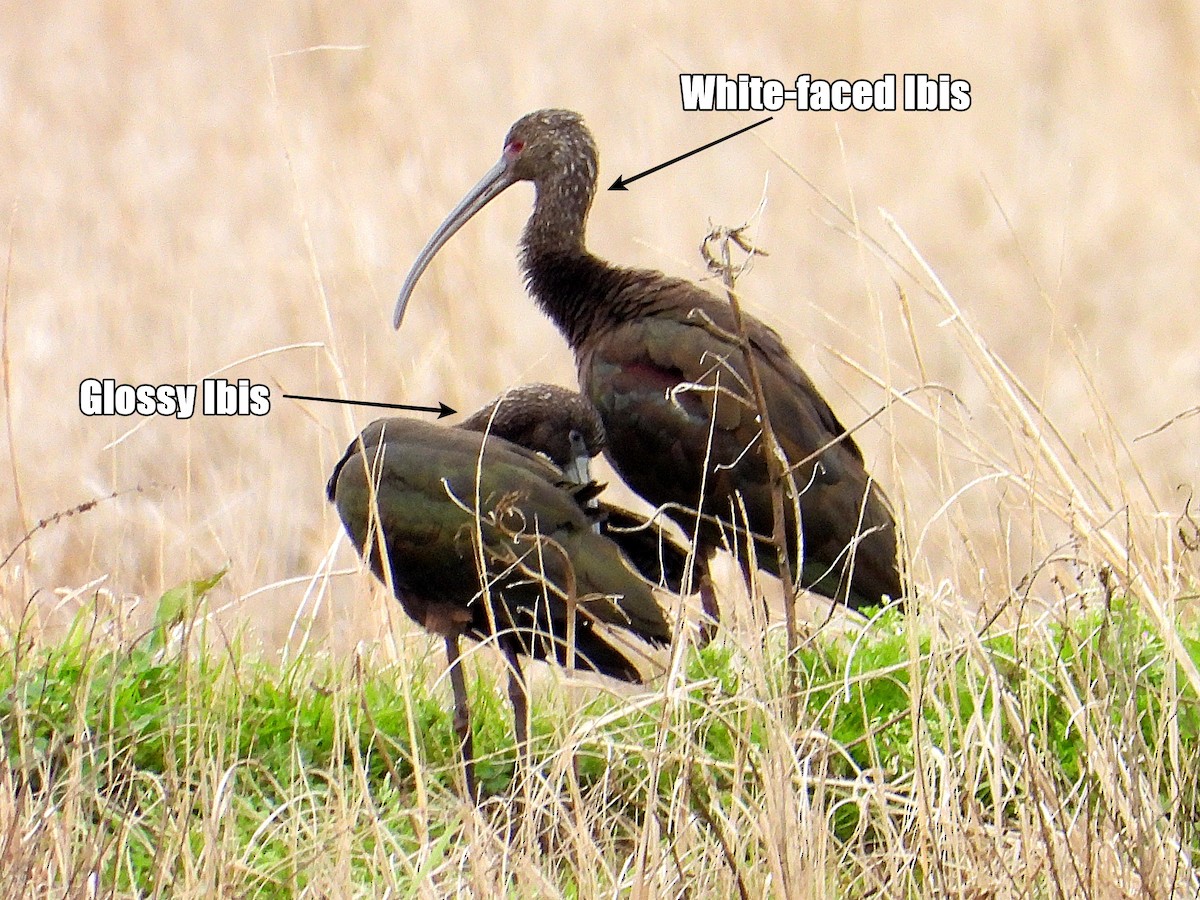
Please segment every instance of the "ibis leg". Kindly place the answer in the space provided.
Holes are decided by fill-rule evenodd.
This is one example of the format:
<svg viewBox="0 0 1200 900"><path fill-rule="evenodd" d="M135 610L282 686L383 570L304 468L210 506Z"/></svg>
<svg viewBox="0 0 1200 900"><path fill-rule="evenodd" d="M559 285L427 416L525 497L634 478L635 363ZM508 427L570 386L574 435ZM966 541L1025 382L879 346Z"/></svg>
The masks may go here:
<svg viewBox="0 0 1200 900"><path fill-rule="evenodd" d="M454 714L453 725L460 742L460 751L463 764L465 787L468 799L472 802L478 802L475 778L471 722L464 674L460 659L458 636L446 636L445 641L454 700Z"/></svg>
<svg viewBox="0 0 1200 900"><path fill-rule="evenodd" d="M713 639L720 622L720 611L715 590L706 560L699 581L699 587L703 616L698 633L698 646L702 648L708 645Z"/></svg>
<svg viewBox="0 0 1200 900"><path fill-rule="evenodd" d="M527 689L520 660L515 648L511 642L505 641L502 646L509 670L508 694L513 709L517 754L517 781L522 780L529 767L530 746L529 741L529 717Z"/></svg>

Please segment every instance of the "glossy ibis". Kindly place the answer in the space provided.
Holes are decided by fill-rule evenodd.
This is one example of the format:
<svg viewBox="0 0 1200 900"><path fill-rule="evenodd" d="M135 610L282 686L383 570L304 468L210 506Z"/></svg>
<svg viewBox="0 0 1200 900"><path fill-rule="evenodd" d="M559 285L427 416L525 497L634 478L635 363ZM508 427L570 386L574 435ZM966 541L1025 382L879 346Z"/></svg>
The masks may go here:
<svg viewBox="0 0 1200 900"><path fill-rule="evenodd" d="M393 322L398 328L415 284L437 251L466 221L509 186L520 181L533 181L537 197L521 241L521 261L530 294L565 336L575 354L580 384L601 415L608 437L607 456L620 476L642 497L665 510L698 539L698 553L707 560L722 544L735 550L748 577L750 531L758 567L778 575L777 555L765 536L773 532L772 490L755 403L749 400L747 368L729 305L695 284L652 270L616 267L588 252L584 230L597 185L598 155L594 139L577 112L549 109L525 115L508 130L500 159L439 226L414 263L398 298ZM787 518L788 544L801 560L797 585L857 607L901 596L894 521L887 500L866 471L860 449L772 328L747 316L744 323L776 437L792 468L800 524L798 542L794 509ZM706 575L700 581L707 612L716 617L715 599Z"/></svg>
<svg viewBox="0 0 1200 900"><path fill-rule="evenodd" d="M622 630L657 645L671 639L671 628L657 602L652 585L637 574L614 542L592 530L596 515L585 507L597 487L564 485L562 472L540 455L498 437L401 418L374 421L351 443L329 479L327 490L355 546L415 622L444 638L455 701L455 728L460 740L468 795L477 800L468 704L459 657L459 638L464 635L480 641L494 637L509 666L509 695L513 706L518 753L523 761L528 751L527 698L519 656L552 659L633 683L642 679ZM550 429L551 441L530 444L532 449L555 453L556 430Z"/></svg>

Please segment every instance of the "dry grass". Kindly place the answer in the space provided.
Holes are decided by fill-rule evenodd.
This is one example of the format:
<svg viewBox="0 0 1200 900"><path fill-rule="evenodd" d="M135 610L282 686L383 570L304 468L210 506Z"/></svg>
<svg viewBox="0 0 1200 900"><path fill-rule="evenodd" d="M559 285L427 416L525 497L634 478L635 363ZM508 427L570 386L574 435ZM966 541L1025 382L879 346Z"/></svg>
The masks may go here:
<svg viewBox="0 0 1200 900"><path fill-rule="evenodd" d="M0 553L50 515L117 491L118 497L38 530L0 571L0 602L11 617L30 606L53 635L101 585L122 608L229 565L214 601L222 627L295 654L304 636L341 657L360 640L384 640L403 680L430 645L359 569L320 490L333 460L369 415L278 400L283 391L475 407L517 381L573 381L569 351L523 295L513 249L529 200L515 189L450 244L423 281L401 336L386 328L399 280L433 226L495 157L507 124L528 109L561 104L583 112L602 147L602 184L658 162L744 124L740 116L680 112L678 71L869 77L888 72L949 72L972 82L973 107L966 114L778 114L770 125L597 201L590 241L602 256L704 278L696 246L710 222L741 223L768 196L753 239L772 254L738 282L751 311L777 327L845 422L870 419L857 435L901 515L923 616L964 647L994 614L1007 626L1065 614L1113 589L1137 596L1182 664L1171 623L1188 612L1196 584L1195 523L1181 517L1200 472L1200 416L1134 439L1196 404L1200 335L1192 326L1198 286L1200 15L1189 3L1161 3L1071 10L1036 1L969 11L946 2L905 9L837 4L461 11L434 3L377 6L66 3L15 6L0 12L0 260L4 259ZM1082 852L1099 896L1137 896L1119 824L1070 821L998 831L978 809L959 822L952 776L912 817L928 854L944 847L946 871L989 873L1017 858L1033 870ZM76 408L79 381L191 382L216 372L268 384L276 398L266 419L88 420ZM778 870L808 875L750 888L817 896L847 860L822 830L790 829L814 796L781 788L768 808L741 810L727 832L775 834ZM507 851L478 826L468 867L477 880L509 871ZM686 872L706 872L719 848L682 843ZM529 894L546 865L529 845L518 861ZM663 852L648 830L636 857ZM1021 896L1001 888L961 896Z"/></svg>

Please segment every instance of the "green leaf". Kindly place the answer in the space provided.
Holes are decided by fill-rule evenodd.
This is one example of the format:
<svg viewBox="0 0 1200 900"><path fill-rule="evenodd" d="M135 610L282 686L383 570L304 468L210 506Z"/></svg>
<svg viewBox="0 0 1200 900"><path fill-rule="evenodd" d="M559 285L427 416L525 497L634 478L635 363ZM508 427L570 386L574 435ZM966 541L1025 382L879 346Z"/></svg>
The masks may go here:
<svg viewBox="0 0 1200 900"><path fill-rule="evenodd" d="M165 646L168 633L174 627L182 623L193 619L203 598L219 583L228 571L227 566L206 578L192 580L165 591L159 600L155 613L155 629L151 636L152 646L156 649Z"/></svg>

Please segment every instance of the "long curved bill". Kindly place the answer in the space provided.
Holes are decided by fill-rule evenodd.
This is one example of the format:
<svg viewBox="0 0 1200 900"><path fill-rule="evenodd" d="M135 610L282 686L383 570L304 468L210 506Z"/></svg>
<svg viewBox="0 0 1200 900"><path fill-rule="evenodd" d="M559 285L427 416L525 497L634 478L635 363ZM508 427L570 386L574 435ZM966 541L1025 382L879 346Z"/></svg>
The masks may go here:
<svg viewBox="0 0 1200 900"><path fill-rule="evenodd" d="M511 174L509 160L504 155L462 199L433 234L416 259L404 283L394 308L393 327L399 329L410 298L417 282L437 252L469 219L495 197L518 180Z"/></svg>

